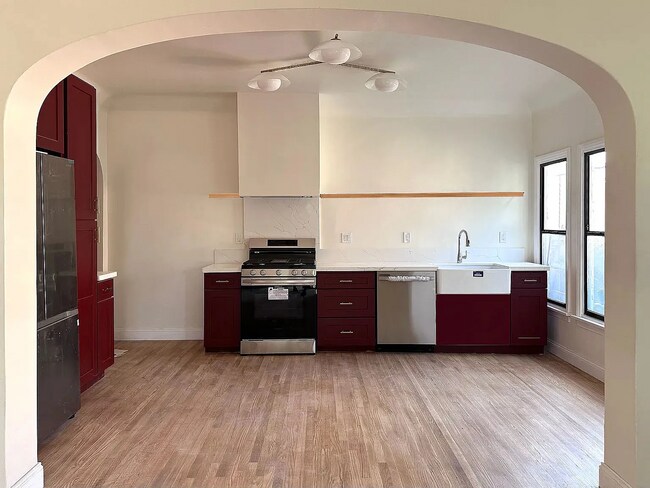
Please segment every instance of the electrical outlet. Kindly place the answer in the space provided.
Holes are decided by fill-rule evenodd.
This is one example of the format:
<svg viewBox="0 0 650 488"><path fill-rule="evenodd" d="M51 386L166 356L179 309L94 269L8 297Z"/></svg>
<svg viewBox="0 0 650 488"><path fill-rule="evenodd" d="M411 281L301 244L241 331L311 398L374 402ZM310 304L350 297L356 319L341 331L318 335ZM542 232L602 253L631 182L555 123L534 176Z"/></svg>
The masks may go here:
<svg viewBox="0 0 650 488"><path fill-rule="evenodd" d="M352 241L352 234L348 232L346 233L341 233L340 237L341 241L341 243L350 244Z"/></svg>
<svg viewBox="0 0 650 488"><path fill-rule="evenodd" d="M402 242L406 244L410 244L411 242L411 232L403 232L402 238Z"/></svg>
<svg viewBox="0 0 650 488"><path fill-rule="evenodd" d="M243 244L244 242L243 235L240 233L235 233L234 236L234 240L235 244Z"/></svg>
<svg viewBox="0 0 650 488"><path fill-rule="evenodd" d="M499 243L504 244L507 242L507 233L504 231L500 231L498 236L499 242Z"/></svg>

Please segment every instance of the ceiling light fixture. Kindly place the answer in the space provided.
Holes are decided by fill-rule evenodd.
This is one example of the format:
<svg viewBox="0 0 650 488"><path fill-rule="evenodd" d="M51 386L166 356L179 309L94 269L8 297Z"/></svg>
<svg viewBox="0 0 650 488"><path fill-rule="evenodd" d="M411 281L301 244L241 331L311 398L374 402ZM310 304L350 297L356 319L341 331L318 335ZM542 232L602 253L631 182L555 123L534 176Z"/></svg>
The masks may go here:
<svg viewBox="0 0 650 488"><path fill-rule="evenodd" d="M248 82L248 86L251 88L260 90L266 92L271 92L276 91L282 87L290 85L289 79L279 73L271 72L262 72Z"/></svg>
<svg viewBox="0 0 650 488"><path fill-rule="evenodd" d="M336 34L334 38L315 47L309 54L309 58L315 61L322 63L338 65L345 63L349 61L353 61L360 58L362 54L359 48L351 43L345 42L339 39L338 34Z"/></svg>
<svg viewBox="0 0 650 488"><path fill-rule="evenodd" d="M379 91L385 93L395 92L397 89L405 87L406 85L405 81L397 76L394 72L382 72L374 75L366 81L365 86L369 89Z"/></svg>
<svg viewBox="0 0 650 488"><path fill-rule="evenodd" d="M393 71L378 68L349 63L361 56L361 52L355 45L340 40L337 33L331 40L319 45L310 52L308 57L313 60L300 63L262 70L259 74L248 82L248 87L267 92L273 92L290 85L290 81L278 72L297 68L322 64L330 64L368 71L376 73L364 85L369 89L385 93L393 92L406 86L406 82Z"/></svg>

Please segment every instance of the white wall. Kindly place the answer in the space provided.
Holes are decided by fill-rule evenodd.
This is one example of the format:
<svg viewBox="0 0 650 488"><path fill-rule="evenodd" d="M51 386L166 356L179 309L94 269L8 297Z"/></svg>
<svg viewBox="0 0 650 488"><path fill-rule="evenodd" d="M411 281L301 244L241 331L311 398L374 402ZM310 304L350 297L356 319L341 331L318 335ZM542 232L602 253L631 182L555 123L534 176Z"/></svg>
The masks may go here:
<svg viewBox="0 0 650 488"><path fill-rule="evenodd" d="M321 240L323 248L345 250L357 248L432 248L439 261L455 257L457 235L461 228L467 229L471 238L470 258L475 250L492 250L495 258L499 250L518 248L522 258L531 254L530 217L529 207L531 144L531 119L528 113L450 117L401 117L387 108L381 116L343 115L337 108L346 102L346 96L321 97L321 191L325 193L382 192L524 191L524 197L508 198L362 199L322 199L321 204ZM353 233L351 244L340 244L340 232ZM402 244L402 231L412 232L412 245ZM506 231L506 244L499 244L498 231Z"/></svg>
<svg viewBox="0 0 650 488"><path fill-rule="evenodd" d="M233 94L198 97L158 96L131 96L112 99L108 119L108 152L110 156L110 178L109 193L110 225L109 240L110 268L120 272L115 288L116 302L116 338L121 339L200 339L203 331L202 282L201 267L213 262L214 249L235 248L234 233L242 233L242 209L240 199L208 199L209 193L238 191L236 98Z"/></svg>
<svg viewBox="0 0 650 488"><path fill-rule="evenodd" d="M573 97L553 107L538 111L533 114L533 144L534 154L538 156L561 149L570 148L570 193L568 205L573 226L568 230L578 236L581 231L579 222L582 208L580 168L582 162L579 152L579 145L603 136L603 128L600 116L595 106L586 94L579 92ZM599 379L604 381L604 331L602 327L580 317L577 308L579 289L578 277L580 273L580 249L574 246L568 253L569 277L567 290L569 303L567 311L553 310L549 311L549 351Z"/></svg>

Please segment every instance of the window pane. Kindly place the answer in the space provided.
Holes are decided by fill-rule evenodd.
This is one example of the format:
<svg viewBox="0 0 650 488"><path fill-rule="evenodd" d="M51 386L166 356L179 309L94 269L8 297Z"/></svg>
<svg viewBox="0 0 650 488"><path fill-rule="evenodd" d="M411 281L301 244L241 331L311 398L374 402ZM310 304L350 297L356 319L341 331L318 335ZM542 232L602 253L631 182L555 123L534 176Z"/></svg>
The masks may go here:
<svg viewBox="0 0 650 488"><path fill-rule="evenodd" d="M550 268L548 276L548 298L559 303L566 304L566 258L565 253L566 249L565 242L566 236L555 234L542 234L542 264L547 264Z"/></svg>
<svg viewBox="0 0 650 488"><path fill-rule="evenodd" d="M605 151L588 155L589 187L588 191L589 199L589 230L605 232L605 174L606 160Z"/></svg>
<svg viewBox="0 0 650 488"><path fill-rule="evenodd" d="M550 164L542 167L543 175L544 192L542 206L543 204L543 230L566 230L566 161Z"/></svg>
<svg viewBox="0 0 650 488"><path fill-rule="evenodd" d="M604 265L604 256L605 238L602 236L587 236L586 281L586 293L587 301L586 310L600 315L604 315L605 296Z"/></svg>

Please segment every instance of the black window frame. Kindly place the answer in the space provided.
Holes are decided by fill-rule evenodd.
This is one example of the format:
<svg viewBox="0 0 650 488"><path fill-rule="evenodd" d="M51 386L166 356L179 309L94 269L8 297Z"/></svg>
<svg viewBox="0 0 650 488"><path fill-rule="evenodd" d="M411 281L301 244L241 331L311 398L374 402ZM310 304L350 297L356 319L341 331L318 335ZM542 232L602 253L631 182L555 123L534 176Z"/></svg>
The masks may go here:
<svg viewBox="0 0 650 488"><path fill-rule="evenodd" d="M561 163L565 163L567 168L567 185L568 183L568 157L561 157L561 158L545 162L540 164L540 201L540 226L539 239L540 263L542 263L543 238L544 234L560 235L564 235L565 239L565 248L566 250L567 236L567 230L545 230L544 225L544 207L545 185L545 180L544 171L546 166ZM566 309L567 305L566 300L564 303L547 297L547 302L551 303L558 306ZM567 272L567 257L565 251L565 291L568 285ZM565 194L567 190L567 186L565 184Z"/></svg>
<svg viewBox="0 0 650 488"><path fill-rule="evenodd" d="M584 185L583 218L584 225L583 230L583 313L587 316L600 320L604 322L604 315L588 309L588 299L587 270L588 255L587 241L589 236L601 236L606 240L605 235L605 231L591 231L589 228L589 199L590 177L590 157L595 154L605 152L605 147L600 148L588 151L583 153Z"/></svg>

